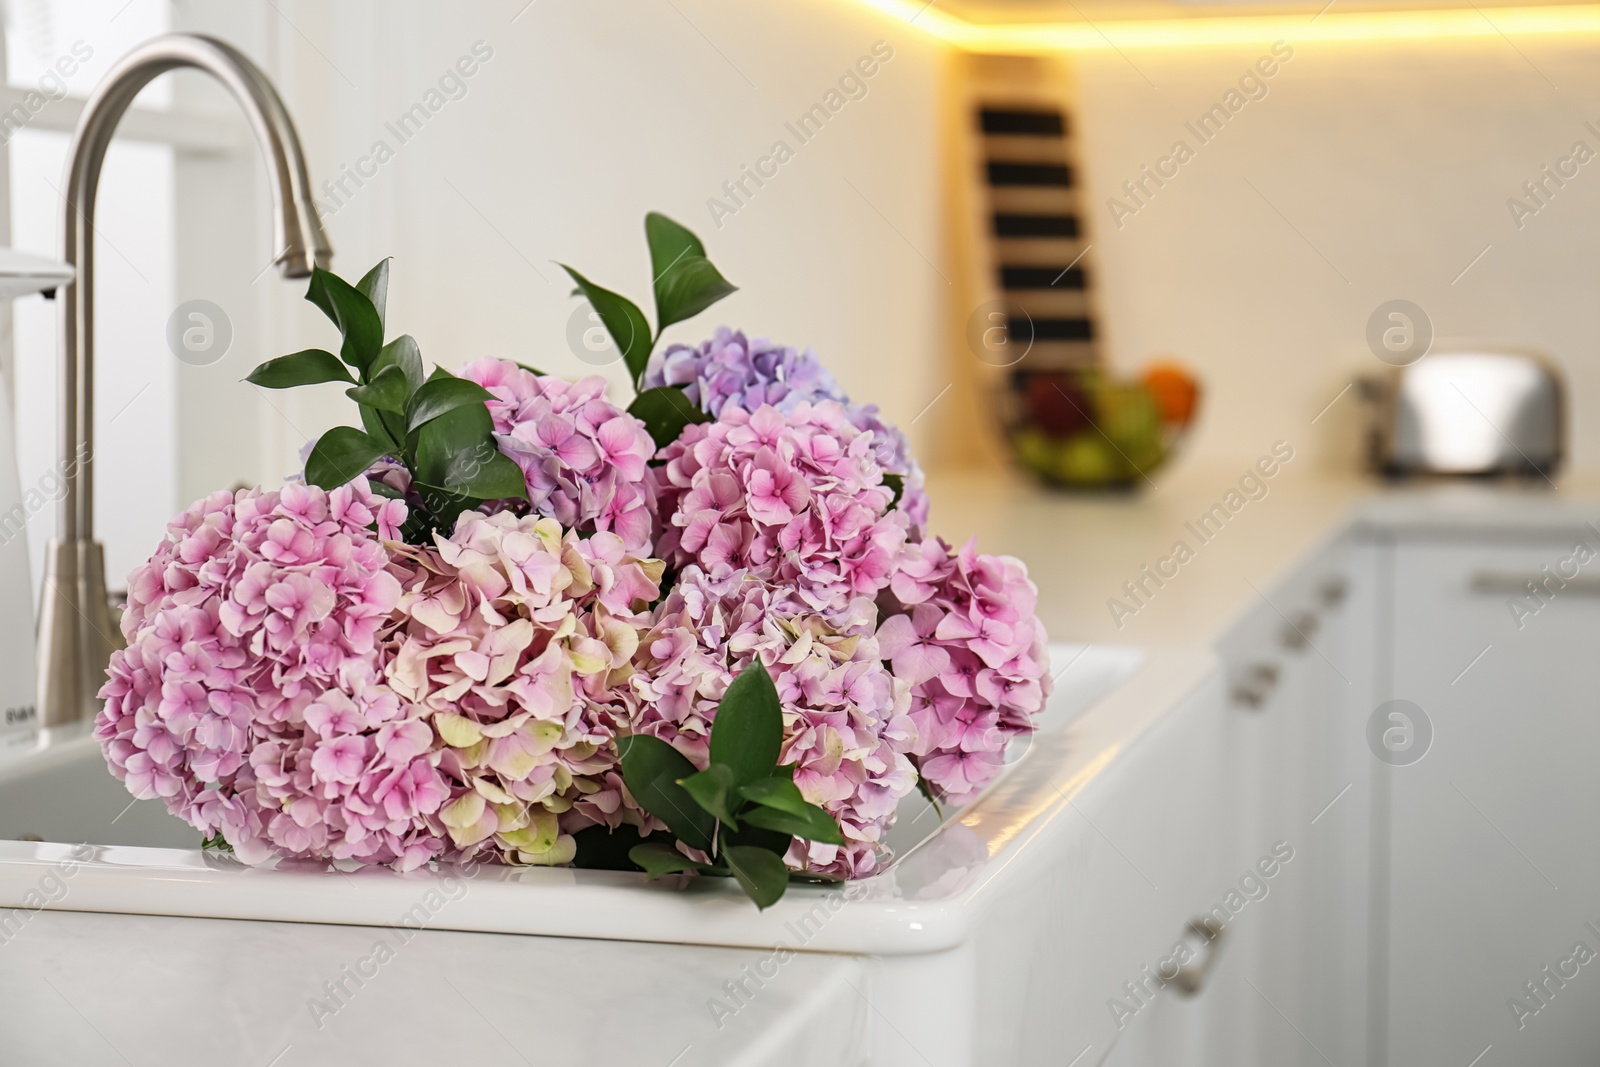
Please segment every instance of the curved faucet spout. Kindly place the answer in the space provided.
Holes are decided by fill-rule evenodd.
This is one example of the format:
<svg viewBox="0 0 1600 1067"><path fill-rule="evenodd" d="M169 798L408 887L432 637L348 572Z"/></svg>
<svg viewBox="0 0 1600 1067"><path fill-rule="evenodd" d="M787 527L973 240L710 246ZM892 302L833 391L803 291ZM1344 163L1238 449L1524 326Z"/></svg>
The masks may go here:
<svg viewBox="0 0 1600 1067"><path fill-rule="evenodd" d="M327 266L332 256L311 193L311 186L297 134L279 95L261 70L240 51L223 41L199 35L171 34L147 41L121 58L87 100L69 149L64 177L63 259L76 267L76 279L58 292L61 321L61 461L67 474L65 492L59 503L57 536L48 547L39 634L39 722L48 728L92 716L110 652L120 643L108 603L102 548L94 539L93 505L94 413L93 325L95 206L99 177L114 130L137 93L156 76L181 67L206 71L225 86L243 110L267 159L274 214L275 260L285 278L307 277L315 266Z"/></svg>

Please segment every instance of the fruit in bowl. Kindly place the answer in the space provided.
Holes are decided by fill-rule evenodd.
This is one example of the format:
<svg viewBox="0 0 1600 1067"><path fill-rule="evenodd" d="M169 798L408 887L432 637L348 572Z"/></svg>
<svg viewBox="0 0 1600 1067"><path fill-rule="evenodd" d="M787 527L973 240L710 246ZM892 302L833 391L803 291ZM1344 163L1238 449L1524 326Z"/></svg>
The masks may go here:
<svg viewBox="0 0 1600 1067"><path fill-rule="evenodd" d="M1007 434L1019 465L1048 485L1075 488L1114 488L1135 485L1167 459L1191 422L1198 406L1199 388L1193 376L1179 364L1164 359L1151 365L1138 380L1116 380L1097 370L1057 371L1017 371L1002 403Z"/></svg>

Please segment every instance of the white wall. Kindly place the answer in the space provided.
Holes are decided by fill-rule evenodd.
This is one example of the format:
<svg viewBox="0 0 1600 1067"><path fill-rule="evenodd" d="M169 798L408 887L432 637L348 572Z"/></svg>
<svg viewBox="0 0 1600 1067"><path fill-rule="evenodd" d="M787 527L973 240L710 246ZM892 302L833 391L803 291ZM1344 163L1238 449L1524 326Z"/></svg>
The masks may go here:
<svg viewBox="0 0 1600 1067"><path fill-rule="evenodd" d="M938 393L936 326L946 285L929 262L940 257L936 174L936 47L916 31L843 0L754 6L727 0L636 0L599 5L507 0L493 3L279 3L283 18L257 4L258 38L242 42L274 71L301 132L317 183L368 156L376 140L387 141L395 156L327 221L339 272L353 279L383 255L393 255L390 331L415 334L426 358L452 368L483 355L506 356L574 377L591 369L568 350L566 326L577 304L552 260L563 260L648 307L650 275L641 222L647 209L662 210L699 231L714 260L743 291L668 337L696 341L722 322L819 351L855 396L877 400L891 418L907 423ZM333 387L272 397L281 410L257 408L269 459L258 462L248 435L226 433L227 415L216 415L218 449L203 459L211 485L228 463L252 479L269 480L289 472L302 437L354 418L354 407ZM862 98L849 104L735 215L714 224L705 202L780 139L799 144L783 127L822 97L881 38L895 49ZM232 369L241 377L253 359L331 342L331 328L293 287L268 276L255 286L271 310ZM387 128L481 39L494 55L413 139L402 145ZM199 3L182 16L193 26L231 18L233 33L250 38L252 23L225 8Z"/></svg>
<svg viewBox="0 0 1600 1067"><path fill-rule="evenodd" d="M216 30L241 44L274 74L296 118L318 183L388 140L396 155L328 220L338 270L352 277L385 253L395 255L392 330L415 333L428 357L452 368L483 354L506 355L574 376L589 369L566 344L573 302L552 261L561 258L647 303L649 277L640 219L655 207L697 228L741 293L670 336L696 340L721 321L819 350L851 390L906 424L941 390L951 288L933 265L944 263L939 176L941 52L919 31L846 0L792 0L755 7L730 0L422 4L197 2L172 9L179 26ZM1310 422L1354 372L1379 369L1362 340L1367 317L1380 301L1403 296L1427 308L1441 337L1500 338L1544 347L1565 366L1573 388L1576 464L1600 467L1600 375L1590 234L1600 231L1600 166L1590 165L1519 231L1504 202L1580 137L1600 151L1584 120L1600 120L1599 41L1542 39L1409 44L1304 45L1229 126L1119 231L1103 202L1169 146L1269 46L1137 52L1077 56L1080 145L1100 273L1101 322L1113 361L1133 368L1157 353L1176 353L1201 371L1208 393L1186 462L1233 462L1284 436L1320 463L1344 462L1354 449L1357 405L1349 394L1313 427ZM335 387L260 398L238 382L256 361L332 338L298 284L254 275L269 256L263 174L252 147L235 163L180 158L176 297L217 299L236 320L235 350L214 368L178 368L178 508L209 487L282 478L303 441L352 413ZM719 230L705 202L780 137L879 38L896 49L863 98L849 105ZM407 145L385 129L481 39L495 54ZM251 218L256 242L207 241L209 218ZM939 406L911 428L925 447L939 432ZM191 77L188 93L224 113L232 107ZM1452 286L1486 244L1491 250Z"/></svg>
<svg viewBox="0 0 1600 1067"><path fill-rule="evenodd" d="M1596 313L1600 267L1592 251L1600 228L1600 163L1590 163L1519 231L1505 202L1580 139L1600 152L1600 138L1583 124L1600 120L1600 40L1590 37L1395 44L1295 45L1295 56L1268 82L1269 96L1246 107L1119 231L1104 201L1181 137L1197 143L1182 127L1218 100L1267 46L1128 53L1084 55L1077 62L1085 169L1102 280L1102 320L1115 361L1135 367L1157 352L1175 352L1198 368L1209 389L1190 460L1235 462L1255 455L1274 438L1288 438L1324 464L1352 452L1358 408L1352 392L1315 425L1309 423L1355 371L1382 369L1362 340L1369 313L1391 297L1413 300L1430 314L1439 336L1523 342L1547 350L1567 370L1573 398L1571 448L1576 467L1600 467L1600 319ZM1487 244L1493 247L1464 277L1456 278Z"/></svg>

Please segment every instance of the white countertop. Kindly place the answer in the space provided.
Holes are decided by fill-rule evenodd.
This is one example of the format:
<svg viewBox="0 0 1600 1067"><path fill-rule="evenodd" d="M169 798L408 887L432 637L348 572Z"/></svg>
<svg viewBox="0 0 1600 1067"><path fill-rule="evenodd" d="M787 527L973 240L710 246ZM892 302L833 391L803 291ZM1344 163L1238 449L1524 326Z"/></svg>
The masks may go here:
<svg viewBox="0 0 1600 1067"><path fill-rule="evenodd" d="M861 962L850 957L800 952L778 967L764 951L424 930L401 936L381 928L44 911L0 947L0 1060L9 1067L145 1067L286 1067L471 1063L475 1067L526 1067L532 1065L675 1067L720 1064L754 1067L847 1063L869 1020ZM725 983L744 980L751 993L744 1003L730 999ZM776 975L758 986L744 973L759 966ZM323 983L343 981L345 991L336 1002ZM730 1008L715 1016L707 1003L716 996ZM377 943L394 946L387 961L374 954Z"/></svg>
<svg viewBox="0 0 1600 1067"><path fill-rule="evenodd" d="M1077 493L1041 490L1018 473L947 474L930 479L931 531L957 545L976 534L981 550L1023 558L1040 590L1039 612L1053 641L1208 647L1278 578L1353 520L1420 529L1519 528L1600 521L1600 481L1579 477L1559 479L1557 485L1456 482L1385 484L1375 479L1286 464L1266 483L1267 495L1247 502L1204 544L1189 527L1234 488L1248 465L1224 468L1179 464L1173 470L1156 472L1153 484L1131 493ZM1195 554L1158 588L1141 610L1116 622L1106 601L1125 596L1123 582L1140 580L1142 567L1155 565L1182 538Z"/></svg>

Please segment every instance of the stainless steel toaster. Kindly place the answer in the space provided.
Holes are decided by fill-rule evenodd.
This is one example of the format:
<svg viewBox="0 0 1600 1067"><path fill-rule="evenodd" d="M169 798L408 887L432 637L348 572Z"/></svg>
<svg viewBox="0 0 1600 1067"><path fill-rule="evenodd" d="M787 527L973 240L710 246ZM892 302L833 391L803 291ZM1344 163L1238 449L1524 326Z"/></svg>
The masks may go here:
<svg viewBox="0 0 1600 1067"><path fill-rule="evenodd" d="M1563 459L1565 392L1560 372L1548 358L1533 352L1484 348L1459 348L1432 352L1413 364L1392 369L1385 378L1367 383L1368 398L1374 402L1370 453L1375 469L1394 478L1415 475L1514 475L1548 479Z"/></svg>

